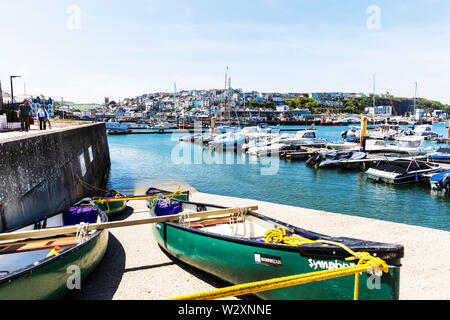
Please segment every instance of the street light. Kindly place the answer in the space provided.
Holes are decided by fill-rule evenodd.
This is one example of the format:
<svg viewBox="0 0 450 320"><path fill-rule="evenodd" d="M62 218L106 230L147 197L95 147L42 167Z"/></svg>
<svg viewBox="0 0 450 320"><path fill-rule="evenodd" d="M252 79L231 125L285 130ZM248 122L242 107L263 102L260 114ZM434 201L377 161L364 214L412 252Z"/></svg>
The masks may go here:
<svg viewBox="0 0 450 320"><path fill-rule="evenodd" d="M18 78L22 76L10 76L11 90L11 103L15 102L14 101L13 90L13 78Z"/></svg>

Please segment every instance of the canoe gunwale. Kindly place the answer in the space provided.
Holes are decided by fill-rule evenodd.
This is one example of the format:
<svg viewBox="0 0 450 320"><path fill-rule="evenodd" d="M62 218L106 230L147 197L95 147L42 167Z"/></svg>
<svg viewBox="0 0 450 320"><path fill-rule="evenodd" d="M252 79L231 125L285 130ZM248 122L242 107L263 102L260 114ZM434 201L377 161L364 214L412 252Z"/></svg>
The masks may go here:
<svg viewBox="0 0 450 320"><path fill-rule="evenodd" d="M101 233L109 231L105 229L103 230L96 230L90 235L88 239L70 247L63 250L58 254L45 259L40 261L36 264L29 265L23 268L10 273L3 278L0 278L0 285L7 283L22 277L26 275L36 271L56 261L64 258L72 253L81 249L86 245L90 243L99 237ZM95 207L99 214L101 218L101 222L108 222L108 218L106 214L91 201L93 200L89 198L85 198L71 206L73 207L85 202L89 202ZM62 212L55 214L56 216Z"/></svg>
<svg viewBox="0 0 450 320"><path fill-rule="evenodd" d="M147 192L151 190L152 189L156 189L160 191L160 193L161 193L167 196L168 195L170 195L174 193L173 191L169 191L158 188L150 187L146 190L145 194L147 195ZM184 191L181 191L182 194L188 196L188 199L190 195L190 191L188 190Z"/></svg>
<svg viewBox="0 0 450 320"><path fill-rule="evenodd" d="M324 259L344 259L350 256L349 253L340 247L331 245L325 246L321 244L306 244L299 246L283 245L272 243L259 242L251 239L228 236L193 228L188 227L175 222L165 222L165 224L178 229L208 237L255 247L260 247L277 250L293 252L298 252L302 257ZM404 249L403 245L382 243L351 238L341 237L332 237L296 227L286 223L252 211L246 214L266 221L280 225L297 234L317 240L318 239L340 242L344 244L356 252L362 251L374 254L378 257L385 260L392 260L404 258ZM184 203L195 205L215 207L221 209L227 208L227 207L196 202L182 201Z"/></svg>

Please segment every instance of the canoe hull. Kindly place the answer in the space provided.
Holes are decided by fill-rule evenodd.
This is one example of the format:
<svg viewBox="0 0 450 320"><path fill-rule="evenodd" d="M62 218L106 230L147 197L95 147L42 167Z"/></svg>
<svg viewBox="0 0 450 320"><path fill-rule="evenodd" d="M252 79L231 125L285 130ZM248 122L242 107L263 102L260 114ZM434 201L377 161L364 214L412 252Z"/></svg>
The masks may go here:
<svg viewBox="0 0 450 320"><path fill-rule="evenodd" d="M235 241L196 230L192 231L172 223L160 223L152 226L154 236L161 247L174 257L184 262L232 284L240 284L286 276L307 273L337 267L351 266L351 263L342 260L318 258L303 256L296 250L275 249L252 241ZM296 286L256 293L259 298L273 300L343 300L353 299L354 275ZM399 298L400 268L390 268L390 272L379 278L362 274L360 278L359 299L382 300L395 300ZM399 265L399 258L391 261L385 261L390 265Z"/></svg>
<svg viewBox="0 0 450 320"><path fill-rule="evenodd" d="M81 290L83 287L83 280L95 269L102 259L106 251L107 247L109 234L107 230L102 230L99 235L80 247L65 255L55 259L43 266L26 273L20 277L0 285L0 300L48 300L61 299L71 291L68 287L67 283L74 283L72 280L75 274L71 266L79 267L81 279Z"/></svg>
<svg viewBox="0 0 450 320"><path fill-rule="evenodd" d="M115 201L117 202L101 203L97 203L97 206L104 212L105 212L109 219L112 218L116 217L122 213L124 212L127 207L127 202L125 201Z"/></svg>
<svg viewBox="0 0 450 320"><path fill-rule="evenodd" d="M182 194L176 195L171 198L184 201L189 201L190 194L189 191L185 191L187 192L182 192ZM152 208L151 207L153 204L153 200L146 200L146 204L148 208ZM162 190L161 189L161 193L168 196L172 194L173 194L173 192Z"/></svg>
<svg viewBox="0 0 450 320"><path fill-rule="evenodd" d="M61 299L72 290L83 289L84 281L102 260L107 250L109 234L109 230L96 230L85 240L63 250L60 253L50 257L39 260L35 264L30 264L9 274L5 277L0 279L0 300L50 300ZM107 222L108 219L105 213L96 207L97 212L100 216L101 222ZM95 207L91 199L84 199L74 205L77 206L88 201ZM4 258L10 259L9 255Z"/></svg>

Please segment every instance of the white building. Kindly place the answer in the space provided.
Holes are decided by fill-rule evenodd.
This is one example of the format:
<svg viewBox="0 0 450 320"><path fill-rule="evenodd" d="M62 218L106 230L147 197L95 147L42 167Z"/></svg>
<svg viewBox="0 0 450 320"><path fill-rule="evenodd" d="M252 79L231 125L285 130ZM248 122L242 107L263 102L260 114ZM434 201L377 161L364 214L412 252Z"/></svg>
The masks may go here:
<svg viewBox="0 0 450 320"><path fill-rule="evenodd" d="M423 120L425 116L425 112L424 109L416 109L415 115L415 119L416 121Z"/></svg>
<svg viewBox="0 0 450 320"><path fill-rule="evenodd" d="M290 110L289 107L290 106L284 105L280 105L282 106L277 106L276 109L276 111L282 112L286 112Z"/></svg>
<svg viewBox="0 0 450 320"><path fill-rule="evenodd" d="M440 119L447 119L447 114L441 110L434 110L432 113L432 117Z"/></svg>
<svg viewBox="0 0 450 320"><path fill-rule="evenodd" d="M381 114L392 115L392 106L375 106L377 107L372 107L366 108L366 111L370 112L368 113L373 115L377 114Z"/></svg>

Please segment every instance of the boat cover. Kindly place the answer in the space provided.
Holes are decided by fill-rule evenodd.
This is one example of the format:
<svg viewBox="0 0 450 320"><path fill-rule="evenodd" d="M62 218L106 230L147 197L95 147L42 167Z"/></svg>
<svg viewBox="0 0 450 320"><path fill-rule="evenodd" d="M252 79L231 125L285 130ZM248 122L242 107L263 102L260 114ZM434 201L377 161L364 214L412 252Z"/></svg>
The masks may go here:
<svg viewBox="0 0 450 320"><path fill-rule="evenodd" d="M114 190L110 190L110 191L103 193L102 196L104 198L113 198L117 196L118 194L118 192Z"/></svg>
<svg viewBox="0 0 450 320"><path fill-rule="evenodd" d="M449 170L433 175L430 179L430 180L438 182L443 181L446 177L450 176L450 170Z"/></svg>
<svg viewBox="0 0 450 320"><path fill-rule="evenodd" d="M340 160L359 160L367 158L367 154L363 152L353 151L348 151L344 150L342 151L335 151L323 153L318 154L307 161L307 164L313 165L318 164L322 168L336 166L338 166Z"/></svg>
<svg viewBox="0 0 450 320"><path fill-rule="evenodd" d="M437 152L442 153L449 153L450 155L450 148L446 148L442 147L438 149Z"/></svg>
<svg viewBox="0 0 450 320"><path fill-rule="evenodd" d="M181 202L165 196L163 194L159 194L156 198L151 210L154 215L158 216L162 216L175 215L180 213L183 211Z"/></svg>
<svg viewBox="0 0 450 320"><path fill-rule="evenodd" d="M150 187L146 192L147 195L152 195L161 193L161 190L156 188Z"/></svg>
<svg viewBox="0 0 450 320"><path fill-rule="evenodd" d="M63 211L63 216L64 226L76 225L82 222L87 223L97 223L97 210L90 206L76 206L78 207L73 207L64 212Z"/></svg>
<svg viewBox="0 0 450 320"><path fill-rule="evenodd" d="M406 160L393 160L395 161L387 162L382 162L374 168L377 170L388 172L391 172L401 174L405 174L412 171L431 169L426 163L419 162Z"/></svg>

